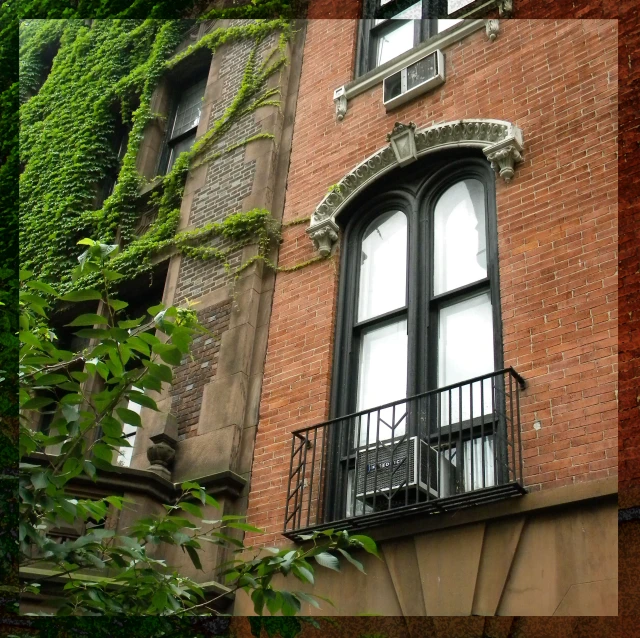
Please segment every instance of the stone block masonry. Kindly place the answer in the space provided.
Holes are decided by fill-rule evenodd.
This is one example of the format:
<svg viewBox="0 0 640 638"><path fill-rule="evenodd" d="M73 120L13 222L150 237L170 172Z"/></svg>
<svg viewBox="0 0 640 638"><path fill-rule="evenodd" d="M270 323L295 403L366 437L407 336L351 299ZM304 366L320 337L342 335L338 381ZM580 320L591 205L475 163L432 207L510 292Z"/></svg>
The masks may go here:
<svg viewBox="0 0 640 638"><path fill-rule="evenodd" d="M447 81L442 87L387 114L382 103L380 84L351 100L343 122L336 121L332 90L351 80L357 32L355 21L316 20L309 22L293 142L284 221L309 216L331 186L364 159L384 145L395 121L416 123L418 127L465 118L485 117L508 120L523 129L526 141L525 158L511 184L496 182L504 361L529 381L521 405L526 486L533 491L613 476L617 471L617 25L615 20L501 20L499 38L492 44L481 30L446 49ZM339 260L335 257L292 273L277 274L248 511L251 522L269 531L259 542L279 542L284 518L291 431L328 419ZM315 255L302 226L285 229L279 265L288 266ZM326 50L336 53L327 65Z"/></svg>

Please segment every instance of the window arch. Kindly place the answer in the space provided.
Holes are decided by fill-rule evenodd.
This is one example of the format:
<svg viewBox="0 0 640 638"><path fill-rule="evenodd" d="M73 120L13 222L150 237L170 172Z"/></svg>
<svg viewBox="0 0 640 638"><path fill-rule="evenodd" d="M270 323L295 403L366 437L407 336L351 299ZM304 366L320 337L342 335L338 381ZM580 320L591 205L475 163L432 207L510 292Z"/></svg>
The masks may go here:
<svg viewBox="0 0 640 638"><path fill-rule="evenodd" d="M499 484L499 446L494 445L494 431L475 412L493 413L494 388L491 379L452 390L439 401L437 409L417 409L397 401L502 369L503 362L498 272L494 173L484 158L468 150L437 153L404 169L395 170L356 199L340 218L344 233L335 346L331 412L333 419L395 402L395 406L379 410L375 429L361 417L351 420L333 440L330 493L343 495L328 506L331 520L375 511L367 499L357 499L354 481L356 451L374 445L377 458L385 441L414 437L429 444L434 437L450 436L448 447L439 446L438 469L450 484L438 496Z"/></svg>

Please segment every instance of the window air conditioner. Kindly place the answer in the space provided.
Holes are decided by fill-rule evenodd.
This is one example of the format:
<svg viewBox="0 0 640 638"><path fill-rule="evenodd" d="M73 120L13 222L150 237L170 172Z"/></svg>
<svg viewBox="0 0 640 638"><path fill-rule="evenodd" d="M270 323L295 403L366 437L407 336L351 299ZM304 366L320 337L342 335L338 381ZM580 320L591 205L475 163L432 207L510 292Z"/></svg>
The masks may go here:
<svg viewBox="0 0 640 638"><path fill-rule="evenodd" d="M383 102L386 110L388 111L433 88L445 82L445 63L444 56L440 50L436 50L428 55L387 77L383 81Z"/></svg>
<svg viewBox="0 0 640 638"><path fill-rule="evenodd" d="M448 495L448 491L450 472L456 468L440 454L440 483L438 479L438 452L424 441L420 441L420 449L418 454L418 440L416 436L396 442L386 441L373 446L359 449L356 456L357 478L356 498L371 497L375 494L384 494L404 486L413 487L417 485L419 490L430 493L432 497L444 496ZM439 484L443 485L442 490L438 491Z"/></svg>

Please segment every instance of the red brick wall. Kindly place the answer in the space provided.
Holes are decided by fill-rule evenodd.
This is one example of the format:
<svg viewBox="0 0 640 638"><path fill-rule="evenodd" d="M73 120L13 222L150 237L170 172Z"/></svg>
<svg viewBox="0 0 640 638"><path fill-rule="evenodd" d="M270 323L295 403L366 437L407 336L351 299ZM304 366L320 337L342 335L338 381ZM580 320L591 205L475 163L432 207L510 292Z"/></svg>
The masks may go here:
<svg viewBox="0 0 640 638"><path fill-rule="evenodd" d="M525 138L525 163L519 166L513 183L496 182L505 365L512 365L530 382L522 400L522 414L526 484L533 490L616 474L617 459L616 350L617 342L616 134L617 24L613 21L502 21L499 39L491 45L482 30L446 50L448 80L444 86L387 116L381 102L380 85L350 101L346 119L337 123L332 98L333 89L351 80L355 23L347 20L309 22L295 126L284 221L309 216L331 185L369 155L386 144L385 137L396 121L414 121L420 126L462 118L482 117L509 120L522 128ZM334 259L277 276L248 512L251 522L270 531L260 542L273 543L282 529L291 430L323 421L328 415L338 261ZM286 229L279 264L289 266L314 255L303 225ZM541 430L532 429L535 420L541 420Z"/></svg>

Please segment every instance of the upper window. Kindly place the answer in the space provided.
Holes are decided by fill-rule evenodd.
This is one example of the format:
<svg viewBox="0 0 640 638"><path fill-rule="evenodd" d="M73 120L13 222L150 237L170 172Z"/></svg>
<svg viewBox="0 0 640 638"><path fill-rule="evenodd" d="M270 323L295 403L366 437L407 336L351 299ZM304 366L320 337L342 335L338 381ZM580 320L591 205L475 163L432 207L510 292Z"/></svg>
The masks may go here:
<svg viewBox="0 0 640 638"><path fill-rule="evenodd" d="M389 178L359 199L345 224L339 323L336 344L333 404L335 417L366 412L365 416L347 421L336 446L338 493L344 495L331 504L333 519L370 513L389 507L390 490L381 490L384 469L380 462L390 446L407 445L407 437L416 437L430 448L441 476L432 480L430 489L440 497L500 484L500 450L493 445L496 431L496 382L492 377L476 380L502 368L501 326L497 265L494 176L485 159L463 159L455 153L445 166L440 158L404 171L407 179ZM453 386L427 406L401 400L426 392ZM376 504L360 484L368 476L378 481ZM367 453L366 469L356 460ZM392 463L402 463L399 451ZM404 476L406 462L399 471Z"/></svg>
<svg viewBox="0 0 640 638"><path fill-rule="evenodd" d="M407 2L397 0L383 1L374 7L365 7L365 18L360 24L358 75L361 75L393 59L431 37L451 27L462 20L456 19L441 19L429 17L437 14L428 0L424 0L406 6Z"/></svg>
<svg viewBox="0 0 640 638"><path fill-rule="evenodd" d="M202 110L202 100L206 86L206 78L185 88L177 97L170 117L166 145L161 161L160 172L165 173L169 172L180 154L191 149L196 139L196 134Z"/></svg>

